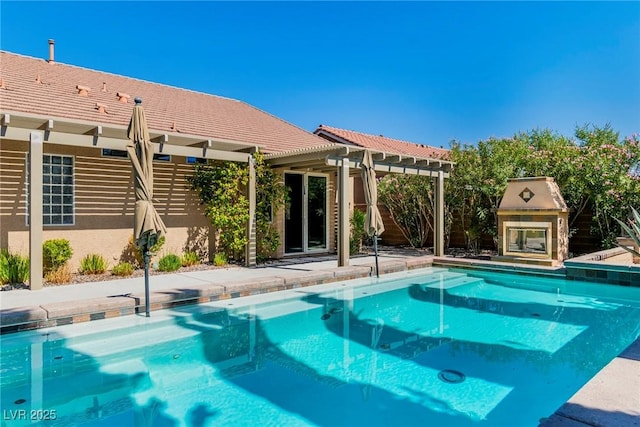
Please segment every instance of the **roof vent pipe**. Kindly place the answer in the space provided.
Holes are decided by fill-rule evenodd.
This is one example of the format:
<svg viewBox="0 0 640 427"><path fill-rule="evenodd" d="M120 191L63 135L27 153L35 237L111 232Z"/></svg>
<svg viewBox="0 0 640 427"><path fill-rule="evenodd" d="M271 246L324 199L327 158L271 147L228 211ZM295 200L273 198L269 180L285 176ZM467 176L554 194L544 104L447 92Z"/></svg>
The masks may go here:
<svg viewBox="0 0 640 427"><path fill-rule="evenodd" d="M48 62L51 64L55 63L54 62L54 48L55 42L53 39L49 39L48 41L49 47L49 57Z"/></svg>
<svg viewBox="0 0 640 427"><path fill-rule="evenodd" d="M125 93L119 92L118 91L117 95L119 102L124 103L128 103L128 99L130 98L130 95Z"/></svg>
<svg viewBox="0 0 640 427"><path fill-rule="evenodd" d="M78 95L81 96L88 96L89 92L90 92L90 88L86 86L78 85L77 84L76 88L78 91Z"/></svg>

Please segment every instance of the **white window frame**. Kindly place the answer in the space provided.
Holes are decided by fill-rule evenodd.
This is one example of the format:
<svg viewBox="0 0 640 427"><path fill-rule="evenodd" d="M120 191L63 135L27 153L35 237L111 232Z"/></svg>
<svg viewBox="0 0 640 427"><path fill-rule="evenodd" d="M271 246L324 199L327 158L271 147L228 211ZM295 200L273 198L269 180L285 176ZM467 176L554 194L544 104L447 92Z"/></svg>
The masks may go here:
<svg viewBox="0 0 640 427"><path fill-rule="evenodd" d="M75 226L75 207L76 203L75 174L75 156L71 155L59 154L43 153L43 169L42 173L43 183L43 198L41 202L43 209L43 227L66 227ZM26 200L25 225L29 227L29 199L31 177L30 179L29 155L27 152L25 163L26 169L25 192ZM60 174L61 184L53 184L52 168L54 165L51 161L53 157L60 157L61 161L60 166L62 169ZM59 196L61 199L60 203L52 204L53 197L59 197L52 193L52 186L47 193L46 186L51 186L53 185L61 187L61 192ZM65 184L64 181L65 176L64 167L71 167L71 184ZM70 205L64 203L64 197L71 197L70 212L64 213L64 209ZM61 223L52 223L53 215L60 215L61 219ZM52 214L53 206L60 206L61 210L60 214ZM71 223L64 223L64 217L71 214ZM65 165L64 161L65 157L71 159L71 165ZM70 194L65 194L65 190L69 185L71 189ZM45 167L50 167L48 174L43 171ZM45 203L45 197L49 197L49 202ZM48 206L50 212L45 212ZM48 155L49 163L45 160ZM46 182L48 177L50 182ZM48 224L45 218L48 218Z"/></svg>

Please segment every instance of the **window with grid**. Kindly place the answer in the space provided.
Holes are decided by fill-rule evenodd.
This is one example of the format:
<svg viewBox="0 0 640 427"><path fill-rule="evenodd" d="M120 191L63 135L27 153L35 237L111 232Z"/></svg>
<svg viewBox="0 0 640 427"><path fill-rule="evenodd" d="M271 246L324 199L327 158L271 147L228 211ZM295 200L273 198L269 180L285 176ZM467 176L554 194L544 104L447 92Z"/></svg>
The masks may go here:
<svg viewBox="0 0 640 427"><path fill-rule="evenodd" d="M74 160L72 156L54 155L44 154L43 159L43 225L74 225ZM29 166L27 161L27 171L29 171ZM27 203L29 198L27 193Z"/></svg>

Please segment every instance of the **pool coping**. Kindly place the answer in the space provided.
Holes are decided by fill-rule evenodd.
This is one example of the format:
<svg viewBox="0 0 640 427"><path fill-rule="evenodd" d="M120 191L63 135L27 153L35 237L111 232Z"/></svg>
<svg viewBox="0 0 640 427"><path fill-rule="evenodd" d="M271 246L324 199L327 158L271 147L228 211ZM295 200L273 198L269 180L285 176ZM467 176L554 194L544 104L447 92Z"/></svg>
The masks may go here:
<svg viewBox="0 0 640 427"><path fill-rule="evenodd" d="M584 427L588 426L597 427L636 427L640 426L640 353L640 337L609 363L593 377L552 415L540 420L539 427Z"/></svg>
<svg viewBox="0 0 640 427"><path fill-rule="evenodd" d="M375 263L367 263L359 265L329 268L313 271L304 270L300 272L229 280L203 280L196 284L179 287L171 286L149 292L150 311L162 310L185 305L198 304L329 283L368 277L375 273ZM144 315L146 302L144 292L132 292L120 294L99 296L92 298L53 302L47 302L39 304L0 309L0 334L3 334L130 315ZM427 255L379 262L379 271L381 275L433 266L433 257ZM171 283L171 278L162 278Z"/></svg>

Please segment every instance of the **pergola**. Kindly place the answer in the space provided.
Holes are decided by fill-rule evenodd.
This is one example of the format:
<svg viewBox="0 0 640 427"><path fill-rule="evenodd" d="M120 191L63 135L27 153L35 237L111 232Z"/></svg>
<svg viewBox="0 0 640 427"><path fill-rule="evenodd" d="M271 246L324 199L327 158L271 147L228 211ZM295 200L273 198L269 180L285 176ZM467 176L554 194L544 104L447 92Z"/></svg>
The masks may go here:
<svg viewBox="0 0 640 427"><path fill-rule="evenodd" d="M0 140L10 140L28 143L30 189L28 197L29 215L29 225L30 289L41 289L43 285L42 241L43 231L42 209L43 187L43 145L47 144L107 149L124 150L129 142L127 135L127 127L116 125L102 125L92 122L56 117L45 117L33 114L3 111L0 115ZM256 145L237 141L209 138L181 133L159 132L149 129L155 153L216 160L242 162L248 163L253 178L250 190L251 219L255 217L255 173L253 169L252 155L257 149ZM255 265L255 241L247 247L247 265ZM255 238L254 221L250 221L247 227L247 234Z"/></svg>
<svg viewBox="0 0 640 427"><path fill-rule="evenodd" d="M361 163L365 147L333 143L325 145L265 155L265 159L271 166L294 170L313 171L337 175L338 211L338 231L337 236L338 266L345 266L349 264L349 238L350 232L349 213L349 204L351 188L349 182L349 176L359 176L361 172ZM376 173L387 174L391 173L427 176L433 179L435 195L434 220L434 254L441 257L444 252L444 179L449 177L453 163L445 160L401 155L379 151L371 150Z"/></svg>
<svg viewBox="0 0 640 427"><path fill-rule="evenodd" d="M43 228L42 209L43 166L42 161L44 144L124 150L129 142L126 126L98 124L92 122L59 117L47 117L40 115L19 112L3 111L0 115L0 140L10 140L28 143L30 188L28 197L29 223L30 289L41 289L43 284L42 245ZM324 145L284 152L271 153L264 156L270 166L292 170L310 170L337 175L338 211L338 266L346 266L349 262L349 211L350 189L349 178L360 174L363 147L332 143ZM155 153L224 161L247 162L249 170L249 182L247 186L250 219L247 225L248 243L245 254L245 264L252 267L256 262L255 208L256 204L255 173L253 155L260 147L241 141L205 137L175 132L168 133L149 129ZM400 155L372 150L375 171L382 174L394 173L427 176L433 178L435 194L434 222L435 226L434 251L435 255L442 255L444 248L444 179L448 177L453 163L443 160Z"/></svg>

